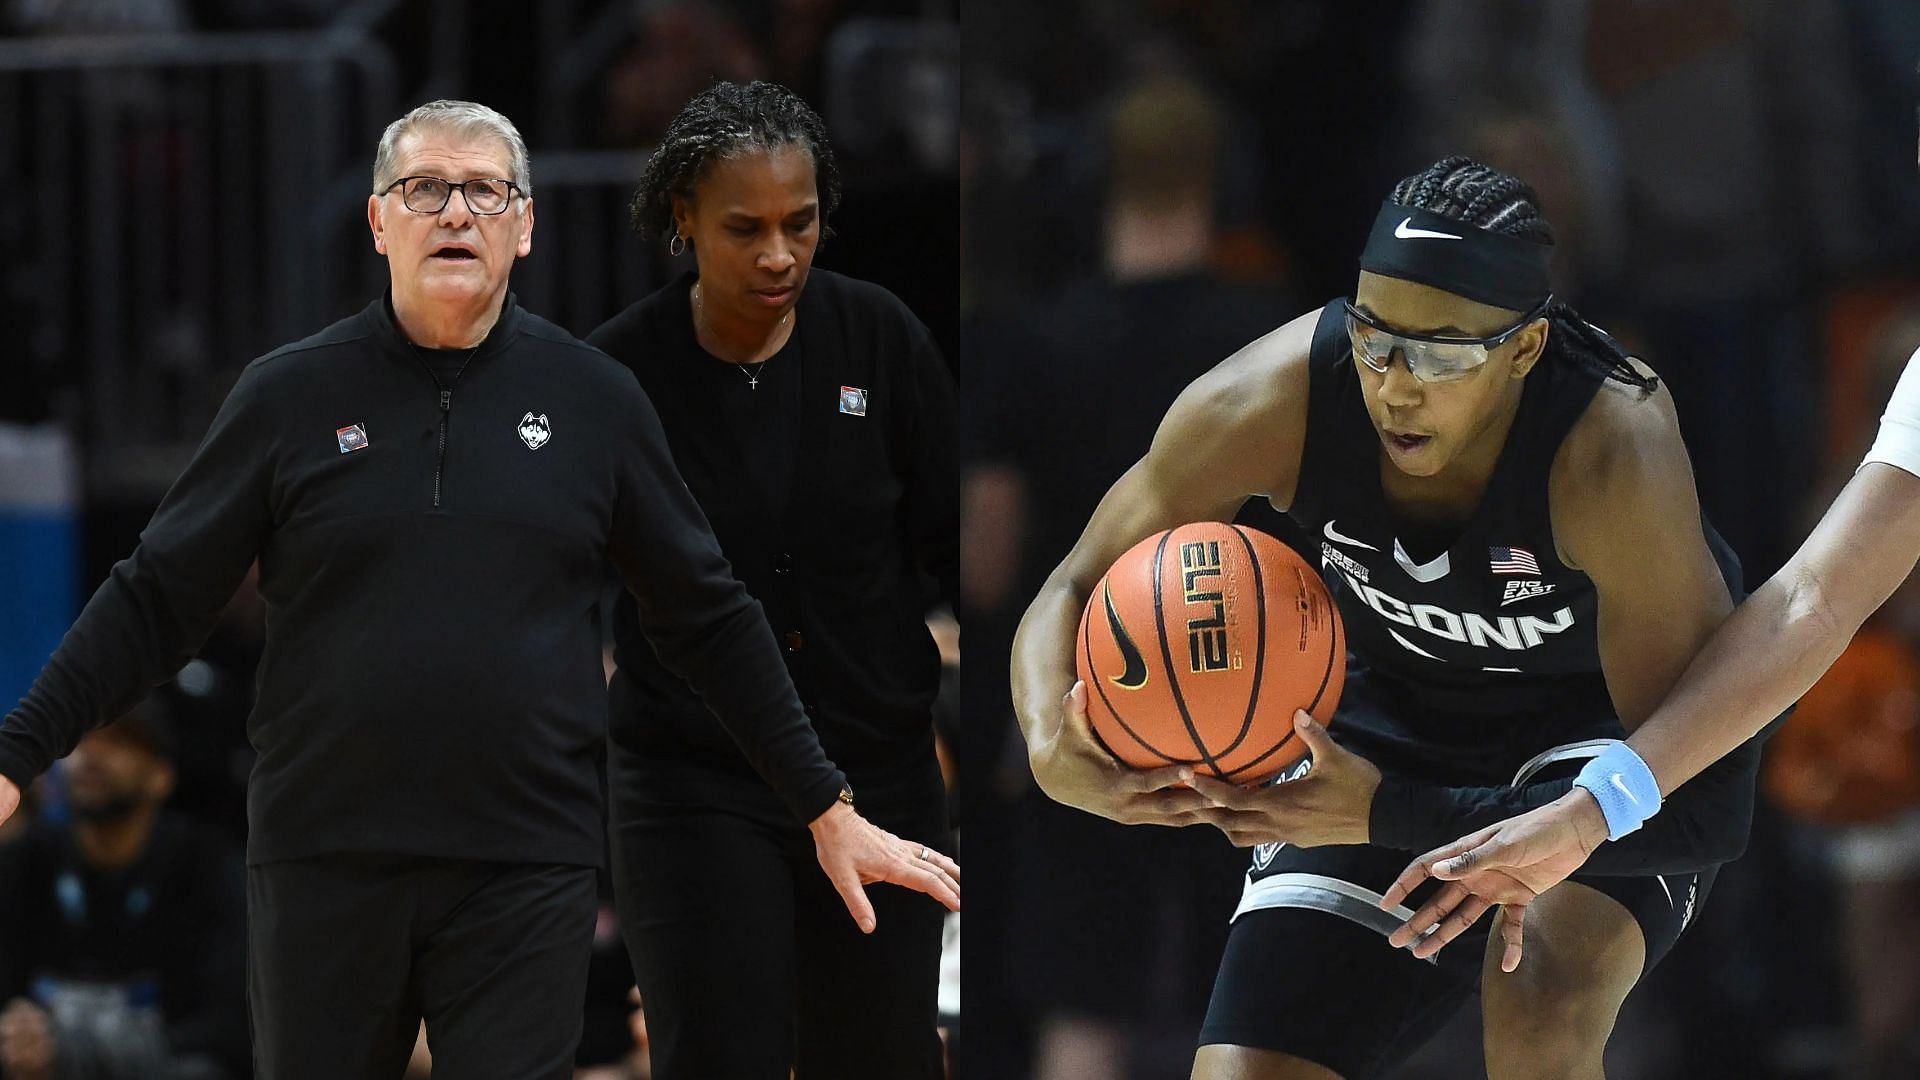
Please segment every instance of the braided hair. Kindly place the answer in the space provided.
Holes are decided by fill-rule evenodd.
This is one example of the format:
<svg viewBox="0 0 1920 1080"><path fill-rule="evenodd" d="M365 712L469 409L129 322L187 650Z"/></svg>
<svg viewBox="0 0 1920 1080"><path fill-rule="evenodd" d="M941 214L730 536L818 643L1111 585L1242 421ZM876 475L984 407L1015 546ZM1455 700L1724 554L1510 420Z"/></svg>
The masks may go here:
<svg viewBox="0 0 1920 1080"><path fill-rule="evenodd" d="M1519 178L1463 156L1452 156L1398 182L1389 199L1395 204L1421 209L1476 227L1549 245L1554 242L1554 232L1542 213L1536 192ZM1629 362L1629 354L1606 332L1586 321L1566 303L1556 301L1543 312L1552 327L1547 352L1648 393L1658 387L1658 378L1644 375Z"/></svg>
<svg viewBox="0 0 1920 1080"><path fill-rule="evenodd" d="M629 208L632 225L644 239L667 235L673 231L673 197L689 199L707 167L714 161L791 145L805 150L812 160L820 202L821 240L831 235L826 222L840 202L840 179L822 119L797 95L782 85L761 80L743 84L721 81L696 95L682 107L649 157Z"/></svg>

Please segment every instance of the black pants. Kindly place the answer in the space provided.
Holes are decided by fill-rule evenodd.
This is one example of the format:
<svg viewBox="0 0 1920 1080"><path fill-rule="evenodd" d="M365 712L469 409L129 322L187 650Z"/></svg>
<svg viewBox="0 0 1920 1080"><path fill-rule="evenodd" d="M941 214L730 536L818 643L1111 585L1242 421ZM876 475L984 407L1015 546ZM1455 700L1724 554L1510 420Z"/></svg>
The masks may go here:
<svg viewBox="0 0 1920 1080"><path fill-rule="evenodd" d="M936 1080L944 1074L937 1030L937 988L944 908L927 896L884 883L866 886L878 920L874 934L862 935L817 862L810 832L767 802L765 785L749 779L732 800L721 790L706 805L666 805L636 797L616 783L613 801L615 883L623 931L634 962L647 1020L655 1080L786 1080L792 1067L798 1080ZM877 824L907 839L951 852L944 799L936 774L914 797L860 809Z"/></svg>
<svg viewBox="0 0 1920 1080"><path fill-rule="evenodd" d="M398 1080L425 1020L436 1080L567 1080L573 1073L597 903L594 870L585 867L494 863L392 856L335 855L249 866L249 993L258 1080Z"/></svg>

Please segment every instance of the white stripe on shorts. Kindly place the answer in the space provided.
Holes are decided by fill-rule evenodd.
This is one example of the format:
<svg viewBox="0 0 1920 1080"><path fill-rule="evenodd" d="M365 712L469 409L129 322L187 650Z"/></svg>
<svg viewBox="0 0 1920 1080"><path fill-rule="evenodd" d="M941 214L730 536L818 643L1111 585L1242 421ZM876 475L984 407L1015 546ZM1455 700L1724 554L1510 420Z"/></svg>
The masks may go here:
<svg viewBox="0 0 1920 1080"><path fill-rule="evenodd" d="M1414 911L1402 903L1389 910L1379 907L1383 894L1331 876L1302 872L1276 874L1257 881L1249 879L1233 918L1254 910L1281 908L1297 908L1320 911L1347 919L1387 936L1414 916Z"/></svg>

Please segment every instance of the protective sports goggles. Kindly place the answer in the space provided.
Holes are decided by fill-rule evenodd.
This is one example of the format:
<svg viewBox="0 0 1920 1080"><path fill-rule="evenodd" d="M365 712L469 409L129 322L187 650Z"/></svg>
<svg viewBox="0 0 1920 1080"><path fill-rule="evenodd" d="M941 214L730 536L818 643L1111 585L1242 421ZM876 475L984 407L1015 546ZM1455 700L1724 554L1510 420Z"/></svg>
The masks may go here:
<svg viewBox="0 0 1920 1080"><path fill-rule="evenodd" d="M1487 361L1489 353L1544 314L1553 299L1550 295L1513 325L1489 337L1469 338L1422 335L1389 328L1355 307L1351 300L1344 301L1347 332L1356 356L1371 370L1384 375L1389 370L1395 351L1402 355L1410 373L1421 382L1432 383L1452 381L1466 377Z"/></svg>

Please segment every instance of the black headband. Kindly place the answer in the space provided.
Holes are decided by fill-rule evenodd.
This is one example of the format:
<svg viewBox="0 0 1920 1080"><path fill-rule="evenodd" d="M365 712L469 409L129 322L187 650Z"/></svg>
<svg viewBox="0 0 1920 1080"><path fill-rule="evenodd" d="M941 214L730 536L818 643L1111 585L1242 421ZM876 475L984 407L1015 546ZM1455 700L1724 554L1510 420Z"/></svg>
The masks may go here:
<svg viewBox="0 0 1920 1080"><path fill-rule="evenodd" d="M1483 229L1424 210L1389 202L1382 205L1359 262L1363 271L1414 281L1485 304L1520 311L1531 311L1550 294L1549 262L1552 246Z"/></svg>

